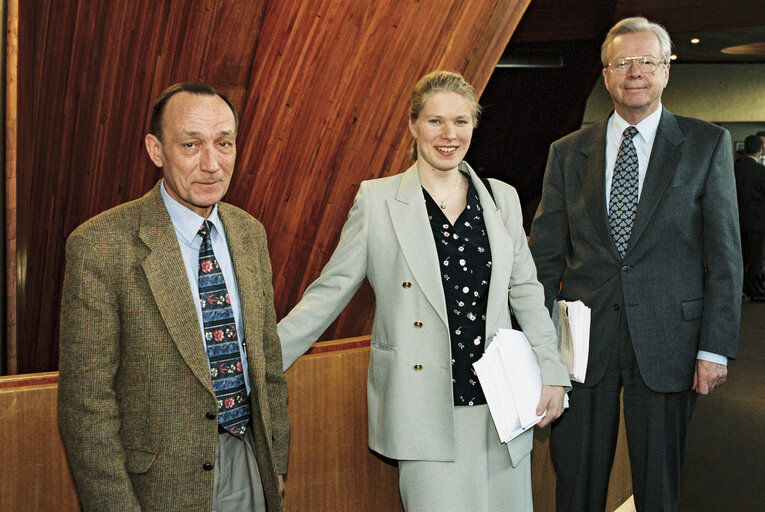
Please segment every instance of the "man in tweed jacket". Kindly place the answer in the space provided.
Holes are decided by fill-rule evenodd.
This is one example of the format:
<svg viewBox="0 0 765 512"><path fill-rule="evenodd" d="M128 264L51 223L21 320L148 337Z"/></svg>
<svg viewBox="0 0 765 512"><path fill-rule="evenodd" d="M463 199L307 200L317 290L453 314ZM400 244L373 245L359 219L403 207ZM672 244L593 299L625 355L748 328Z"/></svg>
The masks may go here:
<svg viewBox="0 0 765 512"><path fill-rule="evenodd" d="M163 170L163 179L145 196L102 213L77 228L69 238L62 304L58 412L60 429L83 509L96 511L282 511L282 475L286 472L289 431L286 384L276 327L270 264L264 229L260 223L244 211L220 201L228 187L235 163L237 121L236 112L229 99L202 83L181 83L170 87L155 101L146 147L152 161ZM211 379L198 295L196 260L202 240L197 231L204 220L212 222L212 245L226 282L238 333L239 348L251 412L243 440L233 436L218 426L218 403Z"/></svg>

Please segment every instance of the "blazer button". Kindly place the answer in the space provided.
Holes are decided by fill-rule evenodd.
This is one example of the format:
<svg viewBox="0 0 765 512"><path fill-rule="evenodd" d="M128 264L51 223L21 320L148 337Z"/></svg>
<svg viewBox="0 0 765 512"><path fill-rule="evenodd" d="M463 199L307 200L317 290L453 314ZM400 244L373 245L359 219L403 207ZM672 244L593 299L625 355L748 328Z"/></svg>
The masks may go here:
<svg viewBox="0 0 765 512"><path fill-rule="evenodd" d="M406 281L402 283L402 287L407 289L411 287L411 282L407 281Z"/></svg>
<svg viewBox="0 0 765 512"><path fill-rule="evenodd" d="M626 265L622 267L622 270L625 272L629 272L631 270L630 266Z"/></svg>
<svg viewBox="0 0 765 512"><path fill-rule="evenodd" d="M413 367L415 371L421 371L423 367L419 364L417 364Z"/></svg>
<svg viewBox="0 0 765 512"><path fill-rule="evenodd" d="M613 306L612 307L614 311L619 311L620 309L620 308L619 304L613 304Z"/></svg>
<svg viewBox="0 0 765 512"><path fill-rule="evenodd" d="M415 328L421 328L423 326L422 322L418 321L417 321L413 324Z"/></svg>
<svg viewBox="0 0 765 512"><path fill-rule="evenodd" d="M205 416L208 420L212 420L216 419L216 414L212 412L207 412L205 415Z"/></svg>
<svg viewBox="0 0 765 512"><path fill-rule="evenodd" d="M202 469L206 471L211 471L214 467L214 465L213 464L209 462L205 462L202 466Z"/></svg>

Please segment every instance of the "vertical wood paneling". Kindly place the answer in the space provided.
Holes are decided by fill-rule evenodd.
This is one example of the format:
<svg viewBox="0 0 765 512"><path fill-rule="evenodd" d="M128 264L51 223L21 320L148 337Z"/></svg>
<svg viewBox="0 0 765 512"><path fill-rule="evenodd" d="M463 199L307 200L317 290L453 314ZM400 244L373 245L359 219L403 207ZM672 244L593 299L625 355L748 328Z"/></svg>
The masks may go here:
<svg viewBox="0 0 765 512"><path fill-rule="evenodd" d="M57 331L60 289L64 265L64 242L69 233L84 220L114 205L139 197L151 187L160 175L146 158L143 142L151 102L168 84L182 80L206 80L235 98L241 99L249 77L265 2L206 0L175 0L163 2L116 2L89 0L62 3L49 0L21 3L19 18L19 128L17 196L18 200L16 261L18 281L15 304L18 310L18 373L56 369L58 356Z"/></svg>
<svg viewBox="0 0 765 512"><path fill-rule="evenodd" d="M4 468L0 486L0 511L24 510L46 512L74 512L79 510L76 493L58 428L56 412L57 394L57 373L46 373L17 378L9 377L0 378L0 409L2 416L0 423L0 455Z"/></svg>
<svg viewBox="0 0 765 512"><path fill-rule="evenodd" d="M102 0L39 0L19 5L18 128L16 245L11 255L18 278L8 300L17 307L18 372L45 371L57 368L57 324L65 239L75 227L93 215L144 193L160 176L147 159L142 142L152 99L169 84L181 80L205 80L231 96L241 113L237 169L227 199L263 220L270 237L278 315L284 316L326 262L334 246L360 181L403 171L407 166L406 102L413 83L425 72L440 68L462 71L481 91L529 0L460 1L444 2L440 0L364 2L353 0L318 0L307 2L232 0L184 0L117 2ZM364 287L348 310L328 333L329 338L362 334L371 331L372 291Z"/></svg>
<svg viewBox="0 0 765 512"><path fill-rule="evenodd" d="M4 116L5 138L5 171L4 175L5 189L5 245L5 285L6 289L5 314L5 343L0 345L0 355L5 354L5 365L0 361L0 372L4 369L9 373L17 373L17 347L16 302L17 262L16 258L17 216L17 121L18 39L18 0L8 0L5 4L6 13L5 102Z"/></svg>

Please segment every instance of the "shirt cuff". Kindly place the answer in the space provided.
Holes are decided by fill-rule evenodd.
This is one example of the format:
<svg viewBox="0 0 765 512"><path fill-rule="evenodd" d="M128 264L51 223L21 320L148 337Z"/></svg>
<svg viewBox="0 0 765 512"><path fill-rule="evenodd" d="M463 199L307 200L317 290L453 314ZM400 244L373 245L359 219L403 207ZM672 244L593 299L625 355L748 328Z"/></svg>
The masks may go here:
<svg viewBox="0 0 765 512"><path fill-rule="evenodd" d="M697 355L697 359L702 360L708 361L719 364L727 366L728 358L725 356L713 353L699 350Z"/></svg>

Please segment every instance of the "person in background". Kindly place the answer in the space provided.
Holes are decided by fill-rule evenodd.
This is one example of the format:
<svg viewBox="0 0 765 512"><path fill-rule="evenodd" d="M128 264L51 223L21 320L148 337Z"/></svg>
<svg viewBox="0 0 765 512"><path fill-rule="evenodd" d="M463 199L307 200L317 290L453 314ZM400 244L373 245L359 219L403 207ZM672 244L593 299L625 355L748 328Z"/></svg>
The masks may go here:
<svg viewBox="0 0 765 512"><path fill-rule="evenodd" d="M744 142L744 154L735 163L735 171L743 253L744 271L743 293L755 302L765 302L765 167L757 161L764 151L762 139L756 135L749 135Z"/></svg>
<svg viewBox="0 0 765 512"><path fill-rule="evenodd" d="M168 87L155 101L145 145L152 162L162 169L163 177L147 195L102 213L81 225L69 236L61 312L58 414L60 429L82 508L87 511L177 511L224 512L282 510L282 476L286 471L289 430L286 387L274 311L270 261L263 226L246 212L220 201L228 189L236 158L237 113L229 99L203 83L185 82Z"/></svg>
<svg viewBox="0 0 765 512"><path fill-rule="evenodd" d="M765 146L765 131L758 131L756 135L759 137L762 142L763 146ZM763 151L758 158L758 162L762 165L765 165L765 151Z"/></svg>
<svg viewBox="0 0 765 512"><path fill-rule="evenodd" d="M539 361L544 385L538 412L548 411L540 426L544 426L563 412L564 389L569 386L568 372L558 352L556 334L544 304L544 299L522 226L521 206L514 188L493 179L489 190L464 160L480 111L473 88L457 73L438 71L425 75L415 86L409 102L409 129L412 136L412 165L406 172L389 177L362 182L337 247L318 279L309 286L300 301L278 325L285 369L306 352L343 309L366 277L374 290L376 302L368 376L369 447L381 455L398 460L400 493L407 512L445 510L498 511L532 511L530 465L532 429L503 446L492 423L484 395L472 366L499 328L511 328L511 311L526 334Z"/></svg>
<svg viewBox="0 0 765 512"><path fill-rule="evenodd" d="M697 394L706 395L726 381L728 359L736 356L741 302L742 266L731 142L727 131L710 123L673 114L662 106L661 95L669 80L670 37L664 28L641 17L622 19L609 32L602 46L603 79L615 107L610 118L579 130L551 144L541 199L531 230L530 245L549 308L555 299L580 300L592 310L586 382L573 384L568 412L552 426L550 444L553 463L557 473L556 500L558 512L574 511L595 512L604 510L619 426L621 391L635 502L638 511L677 511L681 469L689 424Z"/></svg>

